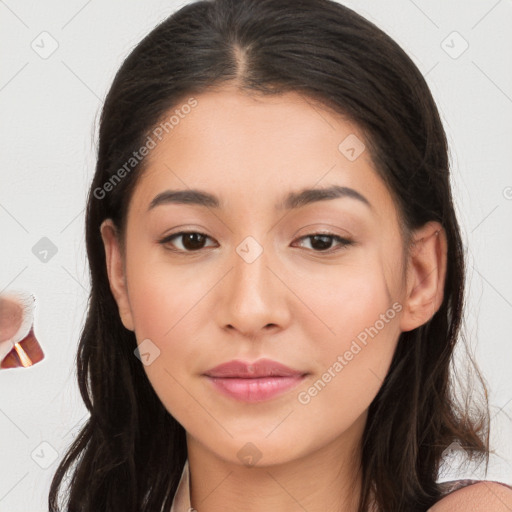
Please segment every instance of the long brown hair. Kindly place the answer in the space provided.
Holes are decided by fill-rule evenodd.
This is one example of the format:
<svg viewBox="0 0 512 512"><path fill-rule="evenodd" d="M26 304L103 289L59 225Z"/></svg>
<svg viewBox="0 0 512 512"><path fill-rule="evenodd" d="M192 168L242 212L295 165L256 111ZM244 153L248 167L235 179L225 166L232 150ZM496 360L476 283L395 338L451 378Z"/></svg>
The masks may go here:
<svg viewBox="0 0 512 512"><path fill-rule="evenodd" d="M80 339L77 360L79 387L90 417L57 468L50 490L49 509L56 512L63 497L65 510L76 512L123 511L169 511L187 454L184 429L164 408L151 386L139 360L133 354L136 344L135 334L123 328L107 277L104 250L99 228L103 220L111 217L123 234L129 202L146 160L142 159L120 178L119 170L143 143L165 113L185 98L231 82L244 91L273 95L292 90L317 100L355 123L362 131L376 169L392 193L405 228L410 231L433 219L443 224L449 245L443 305L427 323L412 331L402 333L387 376L370 407L363 438L362 467L363 483L358 512L365 512L373 494L380 512L423 512L439 499L438 473L444 450L456 440L469 456L488 462L489 415L486 392L481 410L455 399L455 383L450 371L462 321L465 271L464 250L451 196L447 141L436 105L423 76L405 52L378 27L346 7L329 0L215 0L190 3L160 23L134 49L117 72L101 114L96 172L87 198L86 241L90 269L91 287L87 318ZM484 384L473 360L469 358L484 389Z"/></svg>

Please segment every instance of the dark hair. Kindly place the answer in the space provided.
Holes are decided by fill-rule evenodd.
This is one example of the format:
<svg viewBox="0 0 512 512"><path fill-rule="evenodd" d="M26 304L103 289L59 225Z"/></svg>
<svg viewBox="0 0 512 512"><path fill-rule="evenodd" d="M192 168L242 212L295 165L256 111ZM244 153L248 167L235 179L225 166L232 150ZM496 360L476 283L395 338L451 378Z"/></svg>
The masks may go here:
<svg viewBox="0 0 512 512"><path fill-rule="evenodd" d="M67 481L66 511L169 511L187 455L184 429L165 409L152 387L139 360L134 355L136 336L122 325L109 285L100 228L102 221L110 217L123 235L129 201L146 162L145 158L105 193L104 183L110 182L171 108L176 107L185 98L228 84L248 93L277 94L293 90L350 120L361 130L376 170L393 195L406 234L432 220L442 223L449 243L443 305L424 326L401 334L388 374L370 407L362 443L362 487L359 512L365 511L373 494L380 511L406 512L426 511L442 494L437 479L443 451L456 440L471 458L489 460L489 416L487 400L479 412L456 399L455 382L450 373L455 344L459 338L463 311L465 271L463 246L451 196L447 140L436 105L423 76L405 52L387 34L353 11L331 0L214 0L189 3L157 26L134 49L118 71L104 103L100 124L96 172L89 192L86 219L86 240L91 279L89 306L77 353L78 384L90 417L58 467L50 488L49 509L58 511L63 485ZM471 356L470 359L485 392L485 384Z"/></svg>

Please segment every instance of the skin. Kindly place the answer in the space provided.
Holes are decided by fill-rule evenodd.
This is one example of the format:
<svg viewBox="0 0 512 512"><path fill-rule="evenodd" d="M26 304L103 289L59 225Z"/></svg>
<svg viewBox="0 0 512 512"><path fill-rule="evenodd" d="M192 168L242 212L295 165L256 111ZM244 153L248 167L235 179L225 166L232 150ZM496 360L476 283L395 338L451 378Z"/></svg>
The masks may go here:
<svg viewBox="0 0 512 512"><path fill-rule="evenodd" d="M428 512L465 512L469 510L480 512L506 512L512 510L512 489L506 487L497 483L485 481L477 483L454 492L450 494L430 508Z"/></svg>
<svg viewBox="0 0 512 512"><path fill-rule="evenodd" d="M351 162L337 148L351 133L365 141L357 127L294 92L272 97L249 96L229 86L197 96L198 103L150 153L147 169L137 186L129 206L124 253L112 222L106 219L101 228L111 289L124 327L134 331L139 344L148 337L161 353L145 370L164 406L186 429L190 469L192 506L202 512L234 510L260 511L356 511L360 483L360 444L369 406L376 395L389 367L400 333L426 323L442 303L446 264L446 238L441 225L431 222L415 232L405 261L397 210L389 191L375 171L367 150ZM264 356L309 374L299 387L263 403L244 403L220 394L202 375L207 369L233 359L253 361ZM308 390L367 327L373 326L396 302L402 307L307 405L299 402L297 394ZM372 206L348 197L319 201L287 212L274 207L289 191L334 185L348 186L363 195ZM219 196L223 208L167 203L147 211L153 197L167 189L198 188ZM199 232L209 236L196 252L176 253L189 247L181 236L162 246L158 240L180 231ZM325 254L307 236L326 231L355 242L343 248L334 237ZM248 235L255 239L264 252L249 264L235 250ZM247 467L236 454L250 441L262 456L254 467Z"/></svg>
<svg viewBox="0 0 512 512"><path fill-rule="evenodd" d="M21 305L15 301L4 297L0 297L0 343L10 340L16 333L20 327L22 322L22 317L23 311Z"/></svg>

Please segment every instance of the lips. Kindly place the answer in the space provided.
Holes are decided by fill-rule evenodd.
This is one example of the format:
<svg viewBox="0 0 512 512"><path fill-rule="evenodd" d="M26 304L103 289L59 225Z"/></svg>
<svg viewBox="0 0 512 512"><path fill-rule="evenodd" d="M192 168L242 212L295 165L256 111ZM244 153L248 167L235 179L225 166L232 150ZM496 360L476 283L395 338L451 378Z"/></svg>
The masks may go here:
<svg viewBox="0 0 512 512"><path fill-rule="evenodd" d="M228 378L250 378L273 377L290 377L303 375L305 372L295 370L275 361L268 359L261 359L252 363L247 363L242 361L236 360L221 364L205 372L208 377Z"/></svg>
<svg viewBox="0 0 512 512"><path fill-rule="evenodd" d="M205 372L204 376L208 379L215 389L224 395L245 402L261 402L283 394L295 387L304 379L307 373L290 368L278 362L267 359L261 359L252 363L235 360L219 365Z"/></svg>

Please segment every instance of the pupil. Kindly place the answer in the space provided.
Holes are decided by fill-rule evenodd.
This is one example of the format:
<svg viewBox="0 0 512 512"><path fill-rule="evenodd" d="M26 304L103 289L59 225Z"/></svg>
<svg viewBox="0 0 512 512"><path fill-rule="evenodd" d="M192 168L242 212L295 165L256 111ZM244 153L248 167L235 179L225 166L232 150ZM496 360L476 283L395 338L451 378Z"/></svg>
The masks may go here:
<svg viewBox="0 0 512 512"><path fill-rule="evenodd" d="M183 243L184 247L190 250L199 249L200 249L202 245L204 242L204 237L202 234L198 233L189 233L184 236L184 238Z"/></svg>
<svg viewBox="0 0 512 512"><path fill-rule="evenodd" d="M328 249L330 246L332 241L330 236L326 235L314 235L312 238L312 245L314 248L321 249ZM317 242L320 241L320 242L321 243L317 244L314 242Z"/></svg>

